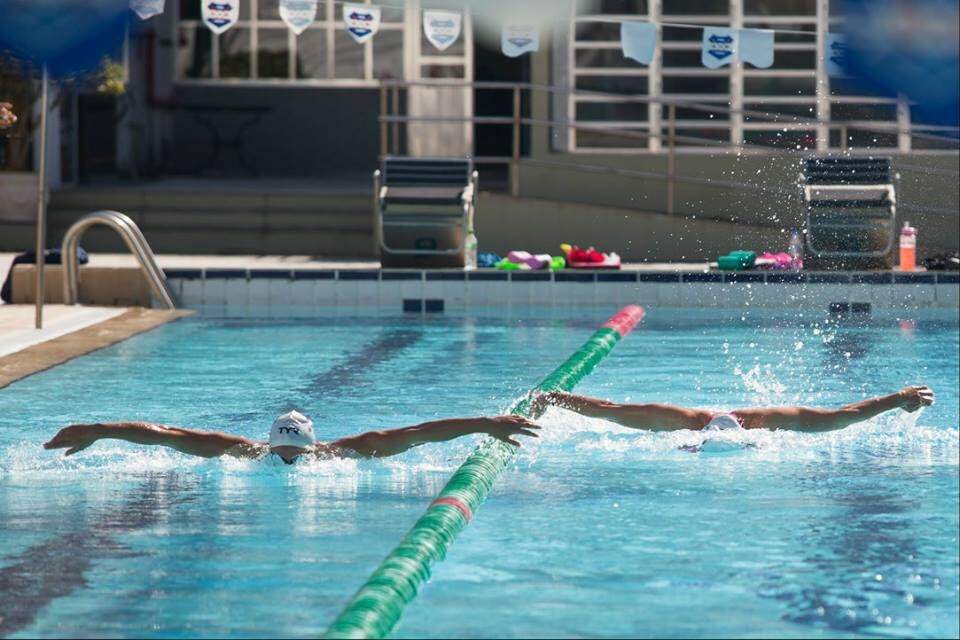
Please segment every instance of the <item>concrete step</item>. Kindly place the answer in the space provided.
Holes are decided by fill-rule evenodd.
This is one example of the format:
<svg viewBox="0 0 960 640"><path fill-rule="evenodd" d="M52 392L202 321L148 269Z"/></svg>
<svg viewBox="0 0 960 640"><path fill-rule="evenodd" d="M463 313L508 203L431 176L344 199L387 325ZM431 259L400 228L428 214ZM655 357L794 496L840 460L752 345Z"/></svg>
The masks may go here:
<svg viewBox="0 0 960 640"><path fill-rule="evenodd" d="M373 220L369 194L329 193L303 189L268 191L262 189L150 189L131 187L66 189L53 194L48 211L48 236L53 244L57 244L69 226L84 214L101 209L116 210L129 215L144 233L155 252L172 253L257 254L301 254L335 256L372 256ZM118 235L105 228L94 227L84 234L82 245L90 251L116 252L126 250Z"/></svg>

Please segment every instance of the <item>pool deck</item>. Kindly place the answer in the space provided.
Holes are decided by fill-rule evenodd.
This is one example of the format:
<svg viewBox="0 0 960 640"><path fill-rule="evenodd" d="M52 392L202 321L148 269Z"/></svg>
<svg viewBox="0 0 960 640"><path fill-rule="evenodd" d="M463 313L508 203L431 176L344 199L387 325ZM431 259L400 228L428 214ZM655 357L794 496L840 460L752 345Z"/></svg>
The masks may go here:
<svg viewBox="0 0 960 640"><path fill-rule="evenodd" d="M304 255L278 256L268 255L197 255L157 254L157 260L162 269L281 269L354 270L377 269L381 267L379 260L360 258L327 258ZM646 263L623 263L622 270L630 271L702 271L706 269L706 262L666 263L644 262ZM113 268L137 268L137 262L131 254L96 253L90 256L89 266ZM0 252L0 283L4 279L15 254Z"/></svg>
<svg viewBox="0 0 960 640"><path fill-rule="evenodd" d="M44 306L44 329L34 330L34 305L0 305L0 390L19 379L50 368L79 356L103 348L193 313L185 310L172 311L137 308L120 308L48 305Z"/></svg>
<svg viewBox="0 0 960 640"><path fill-rule="evenodd" d="M113 318L123 313L126 309L119 307L74 306L58 305L45 305L43 328L39 330L34 328L35 316L35 305L0 305L0 358L27 348L62 336Z"/></svg>

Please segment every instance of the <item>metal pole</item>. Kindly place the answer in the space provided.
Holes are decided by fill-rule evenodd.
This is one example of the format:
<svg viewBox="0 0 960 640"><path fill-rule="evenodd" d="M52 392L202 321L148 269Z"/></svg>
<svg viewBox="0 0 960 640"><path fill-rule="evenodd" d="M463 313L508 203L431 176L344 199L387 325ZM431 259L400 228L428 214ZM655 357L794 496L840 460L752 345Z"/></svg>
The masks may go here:
<svg viewBox="0 0 960 640"><path fill-rule="evenodd" d="M379 109L380 115L380 159L382 160L387 154L388 134L387 130L388 124L384 119L387 111L387 87L381 82L380 87Z"/></svg>
<svg viewBox="0 0 960 640"><path fill-rule="evenodd" d="M400 155L400 122L394 122L392 131L392 154L396 155ZM399 86L394 86L392 90L392 103L391 107L392 115L400 115L400 90Z"/></svg>
<svg viewBox="0 0 960 640"><path fill-rule="evenodd" d="M36 237L35 281L35 329L41 329L43 320L43 308L45 293L45 258L44 253L46 241L46 140L48 100L48 73L46 65L43 65L40 107L40 136L38 160L38 199Z"/></svg>
<svg viewBox="0 0 960 640"><path fill-rule="evenodd" d="M513 91L513 115L512 138L512 152L510 168L510 192L512 197L519 197L520 190L519 179L519 165L521 145L521 91L519 86L514 86Z"/></svg>
<svg viewBox="0 0 960 640"><path fill-rule="evenodd" d="M676 132L676 105L672 103L668 105L669 130L668 131L668 155L667 159L668 163L667 172L667 213L672 215L675 211L675 187L676 161L675 154Z"/></svg>

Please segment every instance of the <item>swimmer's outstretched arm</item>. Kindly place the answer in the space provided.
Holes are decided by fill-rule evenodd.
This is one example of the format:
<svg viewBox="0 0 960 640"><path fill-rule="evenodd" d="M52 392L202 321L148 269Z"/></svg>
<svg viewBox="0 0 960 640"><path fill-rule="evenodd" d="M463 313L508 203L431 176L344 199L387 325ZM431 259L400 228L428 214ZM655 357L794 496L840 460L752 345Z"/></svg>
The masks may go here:
<svg viewBox="0 0 960 640"><path fill-rule="evenodd" d="M98 440L105 439L117 439L139 444L166 446L188 454L207 458L220 456L228 453L238 457L256 457L262 453L265 445L241 437L219 432L211 432L140 422L121 422L100 424L77 424L63 428L48 442L43 445L45 449L67 449L65 455L70 456L88 447Z"/></svg>
<svg viewBox="0 0 960 640"><path fill-rule="evenodd" d="M552 391L536 395L533 401L535 415L539 414L549 404L568 409L589 417L594 417L612 421L629 428L652 430L662 430L701 429L709 422L713 414L709 411L656 403L642 404L621 404L605 400L559 391Z"/></svg>
<svg viewBox="0 0 960 640"><path fill-rule="evenodd" d="M887 411L900 408L911 413L934 402L934 392L927 386L912 386L890 395L872 398L847 405L838 409L824 409L805 407L786 407L745 409L734 412L743 420L744 428L789 429L799 431L818 432L842 429L852 424L869 419Z"/></svg>
<svg viewBox="0 0 960 640"><path fill-rule="evenodd" d="M496 438L515 446L520 444L513 436L519 435L538 437L533 430L541 427L520 416L507 415L503 416L438 420L407 427L390 430L373 431L340 439L330 443L334 447L351 450L363 456L376 457L384 457L398 454L424 443L448 441L461 436L478 433L486 433Z"/></svg>

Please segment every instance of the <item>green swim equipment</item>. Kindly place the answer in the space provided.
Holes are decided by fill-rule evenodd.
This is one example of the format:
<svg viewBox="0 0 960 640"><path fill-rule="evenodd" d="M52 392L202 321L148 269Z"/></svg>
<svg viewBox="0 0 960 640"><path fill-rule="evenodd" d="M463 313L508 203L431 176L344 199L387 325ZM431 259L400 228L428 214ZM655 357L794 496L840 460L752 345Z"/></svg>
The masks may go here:
<svg viewBox="0 0 960 640"><path fill-rule="evenodd" d="M419 588L429 577L432 564L444 557L448 548L468 523L488 494L496 479L515 455L515 448L490 437L475 449L453 475L440 493L399 544L373 573L327 630L325 638L383 638L389 634L401 616L405 606L415 598ZM511 414L535 418L531 405L533 394L538 391L570 390L583 378L643 319L644 310L632 305L621 310L592 335L586 343L510 409Z"/></svg>

